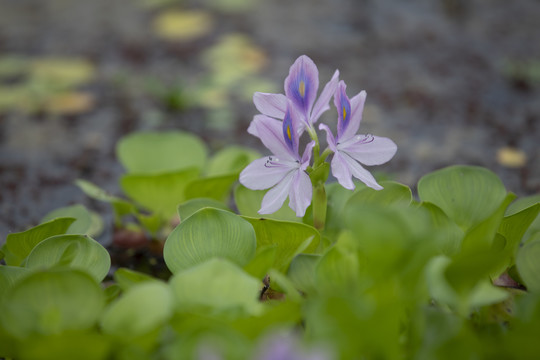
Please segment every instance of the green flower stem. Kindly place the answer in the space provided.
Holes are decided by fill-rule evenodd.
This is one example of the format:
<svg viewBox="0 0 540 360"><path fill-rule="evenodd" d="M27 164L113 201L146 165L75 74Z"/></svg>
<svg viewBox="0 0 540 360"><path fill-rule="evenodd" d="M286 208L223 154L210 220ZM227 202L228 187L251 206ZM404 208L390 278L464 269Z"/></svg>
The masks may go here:
<svg viewBox="0 0 540 360"><path fill-rule="evenodd" d="M313 186L313 198L312 202L313 218L313 225L317 230L322 231L325 226L327 206L327 200L324 183L319 183Z"/></svg>

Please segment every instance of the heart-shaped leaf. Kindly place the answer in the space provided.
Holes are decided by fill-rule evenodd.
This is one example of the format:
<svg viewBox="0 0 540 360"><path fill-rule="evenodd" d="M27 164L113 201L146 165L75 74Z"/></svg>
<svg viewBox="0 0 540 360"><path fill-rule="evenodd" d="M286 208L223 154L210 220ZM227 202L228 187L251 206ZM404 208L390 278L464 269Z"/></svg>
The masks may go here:
<svg viewBox="0 0 540 360"><path fill-rule="evenodd" d="M51 237L43 241L35 247L29 255L27 260L26 267L30 269L49 268L58 265L68 266L77 269L84 270L94 277L100 283L108 273L111 263L109 254L103 246L89 237L82 235L60 235Z"/></svg>
<svg viewBox="0 0 540 360"><path fill-rule="evenodd" d="M138 174L154 174L168 172L173 172L194 167L200 169L203 167L206 161L207 151L205 146L198 137L191 134L178 131L170 131L166 132L144 132L131 134L121 139L117 146L117 157L129 173Z"/></svg>
<svg viewBox="0 0 540 360"><path fill-rule="evenodd" d="M178 225L171 233L165 242L164 251L164 259L169 269L174 273L178 272L214 257L226 258L241 266L246 265L255 254L257 243L254 230L249 222L230 212L212 208L203 208Z"/></svg>

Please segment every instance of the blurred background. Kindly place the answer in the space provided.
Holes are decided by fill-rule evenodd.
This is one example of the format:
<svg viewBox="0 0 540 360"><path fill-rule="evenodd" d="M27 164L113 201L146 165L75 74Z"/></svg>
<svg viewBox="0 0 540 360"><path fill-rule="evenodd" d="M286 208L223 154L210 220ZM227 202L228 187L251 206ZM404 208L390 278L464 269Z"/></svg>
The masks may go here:
<svg viewBox="0 0 540 360"><path fill-rule="evenodd" d="M267 152L246 130L250 120L257 112L251 100L254 91L283 92L283 82L293 61L301 54L309 55L319 67L321 87L338 68L351 96L365 89L368 95L361 132L392 138L398 145L398 153L389 164L371 169L413 187L420 177L433 170L452 164L484 165L500 176L509 191L524 195L540 192L540 33L540 1L532 0L297 0L293 1L233 0L0 0L0 239L38 223L48 211L78 202L102 213L108 211L108 205L91 202L73 182L80 177L119 195L118 180L123 171L115 157L116 140L133 131L156 129L181 129L199 134L214 151L233 142ZM334 110L322 115L326 122L335 122Z"/></svg>

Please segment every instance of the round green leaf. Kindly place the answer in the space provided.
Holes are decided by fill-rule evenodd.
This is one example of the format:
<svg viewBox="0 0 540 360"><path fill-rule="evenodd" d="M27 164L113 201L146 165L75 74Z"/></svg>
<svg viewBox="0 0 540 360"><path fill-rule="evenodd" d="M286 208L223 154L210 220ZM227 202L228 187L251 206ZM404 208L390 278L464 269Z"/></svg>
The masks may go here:
<svg viewBox="0 0 540 360"><path fill-rule="evenodd" d="M86 207L80 204L59 208L48 213L42 220L43 222L62 217L70 217L75 219L75 222L71 224L71 225L66 232L68 234L85 234L89 236L98 236L103 230L103 221L97 213L89 211Z"/></svg>
<svg viewBox="0 0 540 360"><path fill-rule="evenodd" d="M540 293L540 236L536 236L533 240L527 243L521 248L520 248L516 258L516 263L518 271L529 291L537 293Z"/></svg>
<svg viewBox="0 0 540 360"><path fill-rule="evenodd" d="M167 321L172 314L173 310L171 293L168 285L157 281L151 281L138 284L132 287L116 301L111 304L105 311L101 320L101 325L104 333L126 338L130 338L150 332Z"/></svg>
<svg viewBox="0 0 540 360"><path fill-rule="evenodd" d="M110 256L106 249L96 241L84 235L60 235L46 239L33 249L28 257L26 267L30 269L43 268L49 268L58 265L67 265L73 268L84 270L94 277L98 282L102 281L108 273L111 263Z"/></svg>
<svg viewBox="0 0 540 360"><path fill-rule="evenodd" d="M433 203L440 208L454 221L461 227L466 229L482 221L495 211L506 197L506 190L500 179L493 173L485 168L472 166L452 166L434 172L422 177L418 183L418 192L421 200Z"/></svg>
<svg viewBox="0 0 540 360"><path fill-rule="evenodd" d="M195 198L197 199L192 199L184 202L179 205L177 211L181 221L183 221L196 212L202 209L202 208L209 207L230 211L226 205L222 202L213 199L207 198Z"/></svg>
<svg viewBox="0 0 540 360"><path fill-rule="evenodd" d="M29 273L29 270L23 267L13 266L0 266L0 299L4 293L20 279L25 275Z"/></svg>
<svg viewBox="0 0 540 360"><path fill-rule="evenodd" d="M392 181L383 181L379 183L384 188L381 190L377 190L367 187L358 191L351 196L347 202L347 204L373 204L383 206L389 205L395 203L400 203L409 204L412 200L412 192L408 186Z"/></svg>
<svg viewBox="0 0 540 360"><path fill-rule="evenodd" d="M248 263L255 253L257 243L254 230L250 223L238 216L230 212L211 208L205 208L195 213L180 224L173 230L165 242L164 251L164 259L169 269L175 273L214 257L220 257L229 259L238 265L243 266Z"/></svg>
<svg viewBox="0 0 540 360"><path fill-rule="evenodd" d="M256 151L238 146L229 146L216 153L210 160L208 165L207 176L216 176L227 175L233 173L237 174L243 170L250 163L260 157L260 154Z"/></svg>
<svg viewBox="0 0 540 360"><path fill-rule="evenodd" d="M31 273L19 281L5 294L0 310L0 324L13 335L20 338L28 337L34 334L57 334L67 330L83 330L94 326L104 305L104 295L98 283L91 276L84 272L76 270L59 269Z"/></svg>
<svg viewBox="0 0 540 360"><path fill-rule="evenodd" d="M117 156L122 164L129 173L146 174L152 174L176 171L193 167L202 168L206 161L207 151L205 146L199 138L190 134L178 131L169 131L165 132L144 132L132 134L125 137L120 140L117 146Z"/></svg>
<svg viewBox="0 0 540 360"><path fill-rule="evenodd" d="M321 257L320 255L306 254L298 254L292 261L287 274L291 280L299 290L308 293L314 293L316 289L315 274L316 268Z"/></svg>
<svg viewBox="0 0 540 360"><path fill-rule="evenodd" d="M249 275L236 265L225 259L214 258L174 275L170 282L176 301L177 309L186 311L193 309L203 310L210 308L220 311L240 309L250 314L255 314L260 312L262 304L258 302L258 295L262 286L261 281Z"/></svg>
<svg viewBox="0 0 540 360"><path fill-rule="evenodd" d="M308 253L314 253L318 248L320 241L320 233L314 228L308 225L294 222L282 221L267 219L260 219L245 217L246 220L250 222L255 230L257 239L257 247L265 247L271 245L276 245L276 257L273 266L280 271L285 271L294 257L298 254L303 252Z"/></svg>
<svg viewBox="0 0 540 360"><path fill-rule="evenodd" d="M196 179L187 185L185 192L187 198L191 199L196 198L209 198L224 202L226 202L229 198L233 184L238 180L238 174L229 174L225 175Z"/></svg>
<svg viewBox="0 0 540 360"><path fill-rule="evenodd" d="M170 173L150 175L126 175L121 178L121 187L127 195L141 205L167 219L174 215L178 205L186 199L185 195L185 191L188 184L198 177L199 169L193 168Z"/></svg>

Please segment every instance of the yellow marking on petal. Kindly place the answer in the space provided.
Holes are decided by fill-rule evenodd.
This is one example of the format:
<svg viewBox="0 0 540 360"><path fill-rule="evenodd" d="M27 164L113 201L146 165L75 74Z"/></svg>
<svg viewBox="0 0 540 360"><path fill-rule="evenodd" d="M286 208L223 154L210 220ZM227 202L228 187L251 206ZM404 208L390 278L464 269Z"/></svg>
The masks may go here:
<svg viewBox="0 0 540 360"><path fill-rule="evenodd" d="M290 141L291 140L292 140L290 128L290 126L287 126L287 135Z"/></svg>
<svg viewBox="0 0 540 360"><path fill-rule="evenodd" d="M302 79L302 81L300 81L299 88L299 92L301 97L303 98L305 95L305 83Z"/></svg>
<svg viewBox="0 0 540 360"><path fill-rule="evenodd" d="M347 115L347 112L345 106L343 106L342 114L343 120L345 120Z"/></svg>

